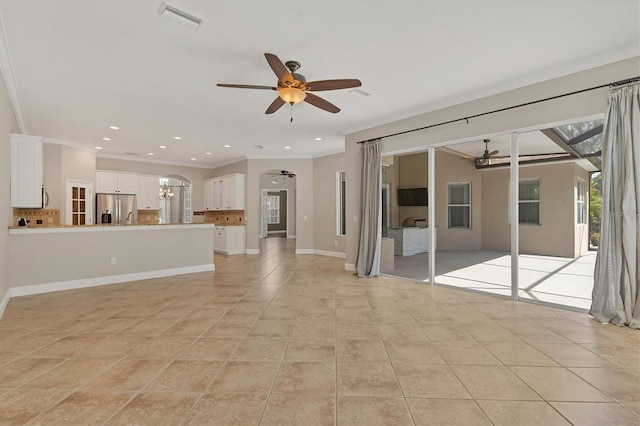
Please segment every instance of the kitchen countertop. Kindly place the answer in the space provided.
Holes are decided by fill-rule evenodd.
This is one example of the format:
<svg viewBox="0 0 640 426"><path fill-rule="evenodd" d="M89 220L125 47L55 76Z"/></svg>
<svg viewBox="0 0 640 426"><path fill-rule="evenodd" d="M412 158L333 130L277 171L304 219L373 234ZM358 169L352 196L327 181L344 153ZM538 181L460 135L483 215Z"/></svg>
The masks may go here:
<svg viewBox="0 0 640 426"><path fill-rule="evenodd" d="M137 230L172 229L177 229L185 227L194 228L209 228L215 226L213 223L168 223L164 224L141 224L119 225L98 224L90 225L59 225L44 227L14 226L9 227L9 234L27 234L48 233L81 232L95 232Z"/></svg>

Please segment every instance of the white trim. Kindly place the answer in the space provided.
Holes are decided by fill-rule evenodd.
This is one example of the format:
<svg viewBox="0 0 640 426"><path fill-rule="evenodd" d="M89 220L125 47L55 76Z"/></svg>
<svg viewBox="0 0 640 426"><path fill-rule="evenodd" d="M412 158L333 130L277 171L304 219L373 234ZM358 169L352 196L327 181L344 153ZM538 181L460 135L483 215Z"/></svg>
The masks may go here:
<svg viewBox="0 0 640 426"><path fill-rule="evenodd" d="M285 230L276 230L274 231L269 231L266 233L271 234L282 234L288 232Z"/></svg>
<svg viewBox="0 0 640 426"><path fill-rule="evenodd" d="M75 149L93 153L100 152L97 149L88 147L84 145L78 143L61 140L42 137L42 142L55 145L60 145L70 147Z"/></svg>
<svg viewBox="0 0 640 426"><path fill-rule="evenodd" d="M171 165L182 166L186 167L199 168L209 169L221 167L216 165L208 164L199 164L189 163L174 161L166 161L151 159L146 158L142 156L133 156L134 158L130 155L118 155L97 153L95 158L105 158L136 162L149 163ZM236 160L231 163L235 163L243 160Z"/></svg>
<svg viewBox="0 0 640 426"><path fill-rule="evenodd" d="M213 271L215 270L215 264L207 264L192 266L142 272L116 275L74 280L39 284L10 288L11 297L16 297L53 292L58 291L85 288L139 280L156 278L195 273Z"/></svg>
<svg viewBox="0 0 640 426"><path fill-rule="evenodd" d="M355 272L356 270L355 264L353 264L345 263L345 267L343 268L347 271L350 271Z"/></svg>
<svg viewBox="0 0 640 426"><path fill-rule="evenodd" d="M287 238L296 239L296 235L287 235Z"/></svg>
<svg viewBox="0 0 640 426"><path fill-rule="evenodd" d="M226 255L234 255L245 254L246 252L246 250L242 249L231 250L215 249L214 248L214 252Z"/></svg>
<svg viewBox="0 0 640 426"><path fill-rule="evenodd" d="M0 319L1 319L8 304L10 300L12 291L11 292L11 288L9 288L6 293L4 297L0 302Z"/></svg>
<svg viewBox="0 0 640 426"><path fill-rule="evenodd" d="M315 250L313 249L296 249L295 252L295 254L303 254L301 255L310 254L315 254Z"/></svg>
<svg viewBox="0 0 640 426"><path fill-rule="evenodd" d="M194 223L190 224L187 223L183 224L168 224L138 225L98 225L76 226L68 225L56 227L38 228L28 228L22 227L9 229L9 234L36 234L59 233L94 232L118 232L135 230L136 231L151 231L163 229L197 229L212 228L216 225L212 223L205 224L203 223Z"/></svg>
<svg viewBox="0 0 640 426"><path fill-rule="evenodd" d="M329 256L329 257L346 258L346 253L330 251L320 250L314 250L314 254L318 255Z"/></svg>
<svg viewBox="0 0 640 426"><path fill-rule="evenodd" d="M28 134L26 122L22 107L22 105L16 80L9 48L7 41L4 23L1 12L0 15L0 69L2 72L10 101L18 126L20 133L24 134Z"/></svg>
<svg viewBox="0 0 640 426"><path fill-rule="evenodd" d="M245 252L245 254L251 255L255 255L260 254L260 250L258 249L246 249Z"/></svg>

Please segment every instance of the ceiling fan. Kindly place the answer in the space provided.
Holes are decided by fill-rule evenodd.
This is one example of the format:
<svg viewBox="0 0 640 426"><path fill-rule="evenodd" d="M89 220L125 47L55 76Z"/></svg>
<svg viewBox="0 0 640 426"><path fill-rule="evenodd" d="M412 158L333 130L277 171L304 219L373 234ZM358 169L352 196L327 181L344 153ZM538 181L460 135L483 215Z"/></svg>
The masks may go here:
<svg viewBox="0 0 640 426"><path fill-rule="evenodd" d="M346 79L320 80L311 82L307 82L304 76L295 72L301 67L300 62L294 61L288 61L284 63L275 55L270 53L265 53L266 60L278 79L277 86L267 86L236 84L217 84L218 87L270 90L278 91L279 96L272 102L265 112L265 114L271 114L275 112L286 103L293 105L303 101L308 103L316 107L332 113L336 113L340 111L338 107L311 92L325 91L352 88L361 86L361 82L357 79Z"/></svg>
<svg viewBox="0 0 640 426"><path fill-rule="evenodd" d="M500 151L496 150L490 152L488 148L488 145L490 141L490 139L484 139L483 141L485 144L485 150L482 156L481 157L477 157L475 158L476 166L482 166L491 165L491 158L498 154L499 152Z"/></svg>
<svg viewBox="0 0 640 426"><path fill-rule="evenodd" d="M267 173L267 175L272 176L283 176L291 178L295 177L297 176L293 173L286 170L280 170L282 171L278 172Z"/></svg>

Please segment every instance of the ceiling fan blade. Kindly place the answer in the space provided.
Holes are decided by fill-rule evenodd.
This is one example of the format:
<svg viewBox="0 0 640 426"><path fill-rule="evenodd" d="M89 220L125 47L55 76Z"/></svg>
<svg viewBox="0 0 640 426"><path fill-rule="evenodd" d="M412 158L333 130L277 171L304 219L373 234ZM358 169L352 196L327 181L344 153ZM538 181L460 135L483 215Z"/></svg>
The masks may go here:
<svg viewBox="0 0 640 426"><path fill-rule="evenodd" d="M497 150L495 150L489 153L488 154L488 155L486 156L491 157L499 153L499 151Z"/></svg>
<svg viewBox="0 0 640 426"><path fill-rule="evenodd" d="M324 80L316 81L305 83L305 87L310 91L322 91L344 89L348 88L361 87L361 82L357 79L336 79L332 80Z"/></svg>
<svg viewBox="0 0 640 426"><path fill-rule="evenodd" d="M270 105L265 112L265 114L271 114L275 112L281 107L285 104L285 101L280 98L280 96L278 96Z"/></svg>
<svg viewBox="0 0 640 426"><path fill-rule="evenodd" d="M251 89L275 90L277 90L277 88L272 86L263 86L253 85L233 84L217 84L218 87L234 88Z"/></svg>
<svg viewBox="0 0 640 426"><path fill-rule="evenodd" d="M311 93L306 92L306 97L304 101L319 108L332 113L336 113L340 111L340 108L332 104L324 99L317 96Z"/></svg>
<svg viewBox="0 0 640 426"><path fill-rule="evenodd" d="M288 81L292 83L294 82L294 78L286 67L283 63L276 55L269 53L265 53L265 57L271 68L278 78L280 82Z"/></svg>

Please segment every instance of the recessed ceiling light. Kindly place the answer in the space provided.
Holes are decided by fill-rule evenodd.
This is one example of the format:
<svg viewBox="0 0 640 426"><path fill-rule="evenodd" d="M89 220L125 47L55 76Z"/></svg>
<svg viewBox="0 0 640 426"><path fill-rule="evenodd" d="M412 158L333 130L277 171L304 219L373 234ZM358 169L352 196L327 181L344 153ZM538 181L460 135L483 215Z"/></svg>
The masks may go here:
<svg viewBox="0 0 640 426"><path fill-rule="evenodd" d="M208 155L212 155L212 153L211 152L207 152L204 154Z"/></svg>
<svg viewBox="0 0 640 426"><path fill-rule="evenodd" d="M152 152L148 152L150 153L146 153L150 156L152 156L156 154Z"/></svg>
<svg viewBox="0 0 640 426"><path fill-rule="evenodd" d="M322 141L322 138L321 137L317 137L316 136L315 141Z"/></svg>
<svg viewBox="0 0 640 426"><path fill-rule="evenodd" d="M182 138L178 136L174 136L173 139L176 140L181 140Z"/></svg>
<svg viewBox="0 0 640 426"><path fill-rule="evenodd" d="M115 126L110 126L109 128L113 130L119 130L119 127Z"/></svg>
<svg viewBox="0 0 640 426"><path fill-rule="evenodd" d="M285 146L284 149L288 149L287 150L292 148L289 146Z"/></svg>
<svg viewBox="0 0 640 426"><path fill-rule="evenodd" d="M98 150L102 150L103 148L104 147L96 146L97 147L93 147Z"/></svg>
<svg viewBox="0 0 640 426"><path fill-rule="evenodd" d="M226 148L230 148L232 146L228 145L225 145L222 147Z"/></svg>
<svg viewBox="0 0 640 426"><path fill-rule="evenodd" d="M164 145L160 145L159 148L161 149L165 149L168 148Z"/></svg>
<svg viewBox="0 0 640 426"><path fill-rule="evenodd" d="M103 137L102 140L107 141L111 141L111 138L105 137Z"/></svg>
<svg viewBox="0 0 640 426"><path fill-rule="evenodd" d="M198 160L194 157L190 158L191 161L195 161Z"/></svg>

